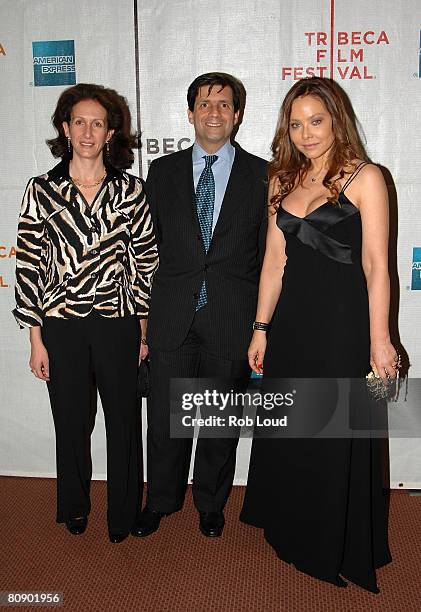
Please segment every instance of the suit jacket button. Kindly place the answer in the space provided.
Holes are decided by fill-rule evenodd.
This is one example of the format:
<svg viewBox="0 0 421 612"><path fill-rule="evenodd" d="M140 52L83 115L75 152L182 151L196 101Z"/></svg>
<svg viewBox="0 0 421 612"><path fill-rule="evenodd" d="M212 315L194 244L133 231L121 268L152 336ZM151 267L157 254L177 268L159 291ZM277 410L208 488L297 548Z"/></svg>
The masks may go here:
<svg viewBox="0 0 421 612"><path fill-rule="evenodd" d="M198 297L198 293L194 293L193 296L194 299L197 300L199 296Z"/></svg>
<svg viewBox="0 0 421 612"><path fill-rule="evenodd" d="M202 238L203 237L199 234L197 234L197 239L200 241Z"/></svg>
<svg viewBox="0 0 421 612"><path fill-rule="evenodd" d="M207 271L208 267L209 268L208 264L205 264L203 270L203 271Z"/></svg>

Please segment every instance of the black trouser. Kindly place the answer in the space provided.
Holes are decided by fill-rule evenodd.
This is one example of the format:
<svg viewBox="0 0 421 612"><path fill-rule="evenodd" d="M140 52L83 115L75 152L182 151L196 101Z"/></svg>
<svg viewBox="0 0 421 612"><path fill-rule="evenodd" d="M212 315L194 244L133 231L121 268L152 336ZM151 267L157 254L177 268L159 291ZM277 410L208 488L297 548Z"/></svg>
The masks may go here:
<svg viewBox="0 0 421 612"><path fill-rule="evenodd" d="M50 379L48 386L56 433L57 489L57 522L64 522L69 518L88 514L90 510L90 483L92 471L90 449L90 436L93 428L92 407L92 375L99 391L104 412L107 439L108 525L111 533L126 533L130 531L140 503L140 484L143 480L141 470L140 423L136 400L137 369L140 337L140 327L136 316L128 316L121 318L105 318L93 311L88 317L68 320L49 317L44 320L42 336L49 355Z"/></svg>
<svg viewBox="0 0 421 612"><path fill-rule="evenodd" d="M166 513L177 511L182 507L189 472L192 444L192 439L170 439L170 400L169 387L171 378L213 377L224 379L236 379L235 388L245 390L250 374L250 370L247 360L230 360L213 355L206 350L211 344L212 331L207 324L206 307L197 312L188 336L182 346L173 351L161 351L150 348L150 395L148 399L147 466L147 479L148 485L147 504L151 509ZM203 438L199 436L196 449L193 478L193 495L196 508L200 511L210 512L222 510L229 495L233 482L238 438Z"/></svg>

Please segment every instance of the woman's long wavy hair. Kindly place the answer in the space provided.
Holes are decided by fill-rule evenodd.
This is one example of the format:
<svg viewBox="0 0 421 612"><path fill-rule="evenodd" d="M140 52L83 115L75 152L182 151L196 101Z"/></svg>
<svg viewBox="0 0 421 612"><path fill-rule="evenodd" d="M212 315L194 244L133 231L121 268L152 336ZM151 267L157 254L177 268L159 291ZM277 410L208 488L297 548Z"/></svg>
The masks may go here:
<svg viewBox="0 0 421 612"><path fill-rule="evenodd" d="M126 99L114 90L95 84L85 84L81 83L64 90L60 96L52 118L52 123L58 133L57 137L46 141L54 157L60 157L64 159L71 159L73 152L68 150L68 144L63 127L63 122L69 123L71 119L71 112L74 105L83 100L95 100L104 107L107 113L107 129L115 131L109 142L109 152L105 160L115 168L122 169L131 167L134 158L132 149L137 147L136 135L131 133L131 115Z"/></svg>
<svg viewBox="0 0 421 612"><path fill-rule="evenodd" d="M310 168L311 161L295 147L290 138L289 128L292 103L298 98L309 95L319 98L324 104L332 119L332 127L334 134L334 141L329 154L329 164L327 172L323 180L323 184L331 194L328 200L333 204L337 203L341 187L340 182L343 177L353 171L356 158L368 161L368 157L366 153L357 129L355 115L351 105L345 93L334 80L326 78L314 77L301 80L294 84L285 97L281 108L275 135L272 144L272 152L273 156L268 169L269 180L277 177L279 182L279 189L271 199L271 203L276 210L282 201L296 186L298 182L302 183Z"/></svg>

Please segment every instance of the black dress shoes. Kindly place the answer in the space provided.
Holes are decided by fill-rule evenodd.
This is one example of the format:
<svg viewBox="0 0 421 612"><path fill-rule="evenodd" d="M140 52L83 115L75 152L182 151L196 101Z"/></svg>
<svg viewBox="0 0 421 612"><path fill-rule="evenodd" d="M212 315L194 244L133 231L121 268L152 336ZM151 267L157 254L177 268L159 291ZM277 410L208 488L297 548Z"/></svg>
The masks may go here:
<svg viewBox="0 0 421 612"><path fill-rule="evenodd" d="M136 521L131 531L131 534L136 537L145 537L157 531L160 525L161 520L166 514L152 510L145 506L145 507Z"/></svg>
<svg viewBox="0 0 421 612"><path fill-rule="evenodd" d="M87 516L83 516L76 518L69 518L66 522L66 526L69 532L74 535L79 535L84 533L86 529L88 520Z"/></svg>
<svg viewBox="0 0 421 612"><path fill-rule="evenodd" d="M109 539L111 543L117 544L121 542L127 538L129 534L125 533L109 533Z"/></svg>
<svg viewBox="0 0 421 612"><path fill-rule="evenodd" d="M222 511L218 512L205 512L199 511L200 519L199 526L202 534L207 537L218 537L222 535L223 530L225 522L224 516Z"/></svg>

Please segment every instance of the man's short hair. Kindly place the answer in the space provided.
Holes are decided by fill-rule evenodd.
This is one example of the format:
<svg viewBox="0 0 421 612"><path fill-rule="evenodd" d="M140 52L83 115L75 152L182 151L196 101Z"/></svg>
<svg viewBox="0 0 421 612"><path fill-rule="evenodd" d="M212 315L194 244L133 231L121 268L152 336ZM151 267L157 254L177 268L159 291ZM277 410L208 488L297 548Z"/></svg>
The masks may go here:
<svg viewBox="0 0 421 612"><path fill-rule="evenodd" d="M209 86L208 94L214 86L218 86L222 89L227 86L231 87L233 98L234 113L240 110L242 84L234 77L226 73L216 72L199 75L189 86L187 94L188 107L190 111L194 111L194 105L200 88L204 86Z"/></svg>

